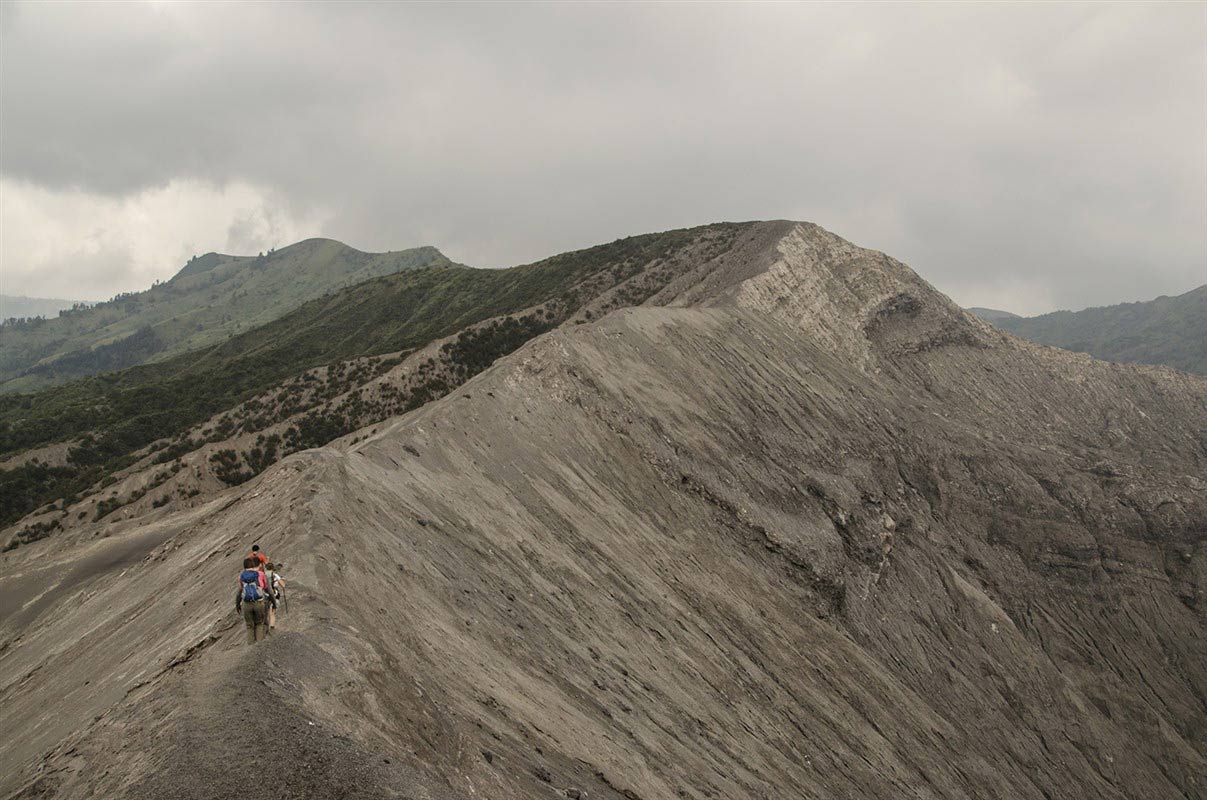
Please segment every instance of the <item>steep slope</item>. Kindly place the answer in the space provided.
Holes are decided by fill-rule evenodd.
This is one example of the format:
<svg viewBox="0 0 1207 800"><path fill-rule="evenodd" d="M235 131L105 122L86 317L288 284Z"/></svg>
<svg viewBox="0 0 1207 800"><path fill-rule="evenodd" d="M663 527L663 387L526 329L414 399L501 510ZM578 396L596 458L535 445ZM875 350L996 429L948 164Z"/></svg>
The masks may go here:
<svg viewBox="0 0 1207 800"><path fill-rule="evenodd" d="M744 226L721 224L628 238L507 270L476 270L459 266L414 269L374 279L306 304L282 318L207 349L154 364L90 378L30 396L0 395L0 455L8 458L0 473L0 526L8 526L29 514L9 543L29 540L108 511L168 478L160 464L242 433L256 433L292 422L298 433L270 458L252 458L251 475L284 453L325 443L349 431L440 396L528 339L581 313L581 320L615 307L646 301L672 281L728 253ZM408 353L450 337L441 348L405 365L387 397L352 391L397 365ZM154 475L105 492L129 467L153 460ZM349 358L315 374L310 369ZM227 472L240 476L247 471L232 464ZM342 395L339 409L327 402Z"/></svg>
<svg viewBox="0 0 1207 800"><path fill-rule="evenodd" d="M203 506L77 531L1 555L0 696L13 737L0 742L0 791L19 797L234 797L246 783L235 767L257 753L264 778L281 797L901 798L1200 797L1207 768L1207 665L1202 594L1207 578L1207 381L1167 370L1113 365L1012 339L971 318L898 263L808 225L747 226L728 257L684 271L645 306L547 332L440 400L332 446L298 453ZM285 564L292 591L281 634L249 648L229 605L236 559L253 539Z"/></svg>
<svg viewBox="0 0 1207 800"><path fill-rule="evenodd" d="M1207 375L1207 284L1178 296L1164 296L1148 301L1085 309L1077 312L1059 311L1035 317L984 318L1001 329L1039 343L1090 354L1097 358L1124 363L1142 363L1164 365L1188 372Z"/></svg>
<svg viewBox="0 0 1207 800"><path fill-rule="evenodd" d="M211 254L195 258L170 280L143 292L120 295L111 301L68 312L58 317L3 326L4 347L0 353L0 392L30 391L90 375L159 360L218 342L237 332L263 325L312 299L367 279L417 267L451 264L437 249L428 247L378 254L364 253L332 240L311 239L254 258Z"/></svg>

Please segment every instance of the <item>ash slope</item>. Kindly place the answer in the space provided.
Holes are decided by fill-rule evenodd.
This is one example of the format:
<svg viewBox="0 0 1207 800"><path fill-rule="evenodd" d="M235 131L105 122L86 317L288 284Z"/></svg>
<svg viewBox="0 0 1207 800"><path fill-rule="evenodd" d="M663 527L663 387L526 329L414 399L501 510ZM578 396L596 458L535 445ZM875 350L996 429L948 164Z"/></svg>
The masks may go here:
<svg viewBox="0 0 1207 800"><path fill-rule="evenodd" d="M1207 576L1207 381L1161 369L1116 366L1014 340L965 314L898 263L807 225L769 223L750 230L760 244L745 261L686 278L658 298L667 306L629 309L542 336L449 396L378 429L366 440L300 453L207 505L137 526L114 525L110 537L5 555L1 699L12 738L0 742L4 791L21 796L229 797L246 785L236 768L262 753L265 777L282 797L551 797L575 788L594 797L1198 797L1205 791L1207 666L1202 595ZM233 562L253 537L283 561L294 588L282 635L248 649L227 597Z"/></svg>

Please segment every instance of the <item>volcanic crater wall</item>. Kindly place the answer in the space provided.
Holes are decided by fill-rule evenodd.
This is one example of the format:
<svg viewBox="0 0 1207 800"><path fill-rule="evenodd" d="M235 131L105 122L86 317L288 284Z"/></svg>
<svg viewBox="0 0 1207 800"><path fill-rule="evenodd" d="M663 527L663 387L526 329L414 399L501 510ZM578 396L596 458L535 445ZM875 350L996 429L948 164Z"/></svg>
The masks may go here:
<svg viewBox="0 0 1207 800"><path fill-rule="evenodd" d="M543 335L443 399L333 447L299 453L203 507L113 531L58 553L21 549L6 557L0 588L20 604L0 622L6 727L23 732L0 743L5 791L18 796L231 797L245 782L231 767L257 753L264 777L281 796L741 798L834 797L1199 797L1207 790L1207 653L1202 598L1207 568L1207 382L1164 369L1121 367L1019 342L970 318L900 264L805 224L754 225L734 258L652 299L679 306L627 309ZM292 591L280 634L249 648L230 607L232 565L252 539L285 564Z"/></svg>

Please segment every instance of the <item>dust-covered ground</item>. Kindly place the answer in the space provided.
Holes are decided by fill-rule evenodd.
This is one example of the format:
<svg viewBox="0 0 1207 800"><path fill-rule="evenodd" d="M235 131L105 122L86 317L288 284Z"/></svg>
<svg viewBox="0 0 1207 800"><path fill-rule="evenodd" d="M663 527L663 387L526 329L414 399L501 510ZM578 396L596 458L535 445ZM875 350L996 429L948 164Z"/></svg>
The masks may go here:
<svg viewBox="0 0 1207 800"><path fill-rule="evenodd" d="M18 548L0 561L0 701L4 708L0 793L17 797L226 798L265 790L282 797L899 798L1197 798L1207 793L1207 665L1203 597L1207 574L1207 381L1158 368L1120 367L1010 339L965 314L898 263L809 226L772 223L753 229L745 259L683 278L659 303L547 333L442 400L338 445L298 454L201 506ZM284 566L290 606L270 641L249 647L232 605L239 558L254 540Z"/></svg>

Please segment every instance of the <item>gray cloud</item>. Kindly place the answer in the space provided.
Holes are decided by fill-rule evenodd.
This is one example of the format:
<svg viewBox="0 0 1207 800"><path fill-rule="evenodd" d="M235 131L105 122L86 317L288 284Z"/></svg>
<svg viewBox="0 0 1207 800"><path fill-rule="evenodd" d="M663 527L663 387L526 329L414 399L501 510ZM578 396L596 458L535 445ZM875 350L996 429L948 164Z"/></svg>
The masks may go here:
<svg viewBox="0 0 1207 800"><path fill-rule="evenodd" d="M195 249L279 247L285 234L329 235L368 250L434 243L455 259L482 266L503 266L630 234L720 219L806 218L904 260L959 301L1033 312L1181 292L1207 280L1207 19L1202 5L617 5L7 4L0 44L0 211L8 222L30 191L87 197L100 206L131 201L151 211L112 217L140 280L157 258L162 278L180 266L164 232L190 244L210 231L232 184L253 199L227 210L221 236ZM0 242L0 266L28 293L60 283L73 267ZM208 191L204 215L164 186ZM86 201L71 204L80 231L92 230Z"/></svg>

